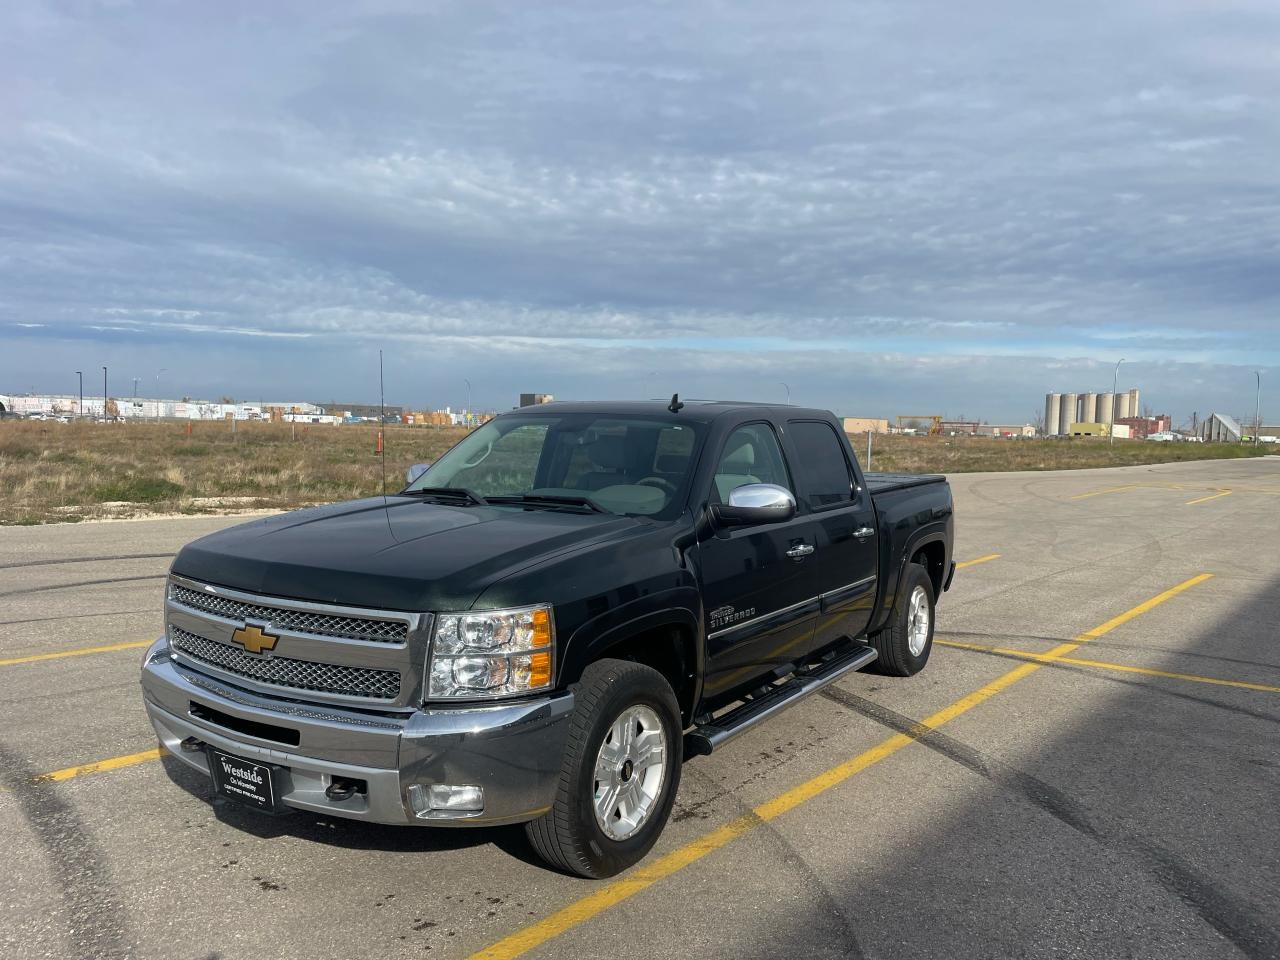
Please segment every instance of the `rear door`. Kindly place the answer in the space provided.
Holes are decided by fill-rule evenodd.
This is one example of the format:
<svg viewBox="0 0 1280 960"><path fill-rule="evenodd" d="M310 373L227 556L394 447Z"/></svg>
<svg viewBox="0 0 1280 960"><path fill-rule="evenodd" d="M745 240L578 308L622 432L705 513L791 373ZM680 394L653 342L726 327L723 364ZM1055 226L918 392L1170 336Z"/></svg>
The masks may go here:
<svg viewBox="0 0 1280 960"><path fill-rule="evenodd" d="M811 648L816 651L843 637L858 637L868 626L875 600L878 568L878 541L874 508L869 491L859 490L848 447L830 422L822 420L788 420L785 431L787 445L797 481L800 506L813 531L815 549L809 574L820 608Z"/></svg>
<svg viewBox="0 0 1280 960"><path fill-rule="evenodd" d="M704 540L698 548L707 631L707 669L703 695L712 701L757 682L810 647L818 609L810 562L816 544L811 519L799 514L790 521L728 528ZM773 483L797 493L776 432L767 421L745 423L732 430L718 452L709 502L726 502L733 488L751 483Z"/></svg>

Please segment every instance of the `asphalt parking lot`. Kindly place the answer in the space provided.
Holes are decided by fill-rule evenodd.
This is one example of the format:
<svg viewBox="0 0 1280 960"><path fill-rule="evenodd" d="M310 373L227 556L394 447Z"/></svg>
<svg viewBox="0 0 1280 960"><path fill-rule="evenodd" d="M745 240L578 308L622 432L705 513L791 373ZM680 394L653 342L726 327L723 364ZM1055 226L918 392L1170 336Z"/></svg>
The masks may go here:
<svg viewBox="0 0 1280 960"><path fill-rule="evenodd" d="M210 806L206 781L157 753L136 685L142 645L160 633L161 586L170 556L182 543L234 520L202 518L0 529L0 952L11 957L261 958L266 957L1074 957L1280 957L1280 457L1108 470L955 476L958 559L967 562L938 608L938 641L927 671L907 681L857 674L686 768L671 825L646 863L616 880L590 883L539 867L518 830L475 832L380 827L300 815L279 819Z"/></svg>

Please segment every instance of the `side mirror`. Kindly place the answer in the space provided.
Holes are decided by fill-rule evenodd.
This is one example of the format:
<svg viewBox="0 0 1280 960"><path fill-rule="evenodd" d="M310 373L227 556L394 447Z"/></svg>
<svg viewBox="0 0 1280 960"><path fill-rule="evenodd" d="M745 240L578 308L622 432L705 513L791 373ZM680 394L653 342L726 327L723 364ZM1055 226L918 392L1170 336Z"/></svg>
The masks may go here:
<svg viewBox="0 0 1280 960"><path fill-rule="evenodd" d="M778 522L789 520L795 515L797 507L796 500L788 489L774 484L758 483L740 486L730 491L728 503L715 505L713 509L717 520L723 525L737 525Z"/></svg>
<svg viewBox="0 0 1280 960"><path fill-rule="evenodd" d="M427 462L414 464L406 470L406 486L411 484L417 479L431 466L431 461Z"/></svg>

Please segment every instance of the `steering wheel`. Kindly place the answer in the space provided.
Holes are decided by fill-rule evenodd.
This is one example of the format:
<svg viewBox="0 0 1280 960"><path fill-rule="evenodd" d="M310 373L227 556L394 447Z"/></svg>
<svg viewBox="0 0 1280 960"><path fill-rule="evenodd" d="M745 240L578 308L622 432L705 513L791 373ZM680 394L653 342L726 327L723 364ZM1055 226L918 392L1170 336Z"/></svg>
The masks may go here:
<svg viewBox="0 0 1280 960"><path fill-rule="evenodd" d="M637 481L637 485L643 485L656 487L665 492L669 497L675 495L677 491L676 486L672 483L664 478L656 476L649 476Z"/></svg>

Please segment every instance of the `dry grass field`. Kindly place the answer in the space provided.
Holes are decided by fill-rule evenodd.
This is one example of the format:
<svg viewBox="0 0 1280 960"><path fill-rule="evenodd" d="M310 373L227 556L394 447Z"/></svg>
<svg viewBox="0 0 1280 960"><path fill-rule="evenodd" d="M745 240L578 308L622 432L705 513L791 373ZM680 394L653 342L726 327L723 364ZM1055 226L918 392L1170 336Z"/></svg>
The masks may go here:
<svg viewBox="0 0 1280 960"><path fill-rule="evenodd" d="M381 490L381 466L376 450L376 426L240 423L233 434L228 423L192 423L190 436L185 422L104 424L0 421L0 524L26 524L166 513L222 513L234 510L281 509L375 494ZM436 458L466 433L463 429L392 427L386 428L388 489L400 489L408 465Z"/></svg>
<svg viewBox="0 0 1280 960"><path fill-rule="evenodd" d="M375 426L237 424L234 434L228 423L194 423L188 436L186 422L112 424L5 421L0 422L0 524L30 524L175 513L222 513L240 510L284 509L375 494L382 488ZM1066 469L1255 455L1250 446L1116 441L1114 448L1097 439L1027 440L878 436L874 438L872 470L891 472L955 472ZM407 465L436 458L465 434L463 429L390 427L386 431L388 488L398 490ZM852 438L856 450L865 458L866 436Z"/></svg>
<svg viewBox="0 0 1280 960"><path fill-rule="evenodd" d="M1078 469L1215 459L1231 459L1261 455L1280 451L1268 446L1257 448L1247 444L1218 444L1116 440L1113 447L1103 438L1005 439L969 437L874 436L870 470L885 472L922 473L963 473L993 471L1028 471ZM863 434L849 438L860 458L866 459L867 437Z"/></svg>

